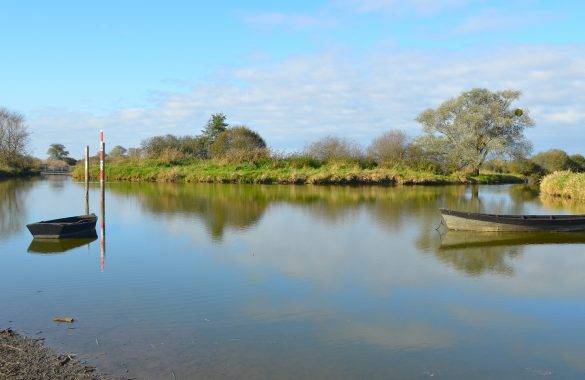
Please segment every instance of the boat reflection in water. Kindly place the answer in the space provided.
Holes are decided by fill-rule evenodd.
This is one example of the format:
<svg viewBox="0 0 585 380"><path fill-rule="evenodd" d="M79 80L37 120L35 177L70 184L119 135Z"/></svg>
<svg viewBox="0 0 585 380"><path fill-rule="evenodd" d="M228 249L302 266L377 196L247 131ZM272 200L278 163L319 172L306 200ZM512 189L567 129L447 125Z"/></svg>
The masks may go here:
<svg viewBox="0 0 585 380"><path fill-rule="evenodd" d="M28 253L39 253L44 254L63 253L89 244L98 239L98 237L95 231L93 235L82 238L56 239L33 239L28 248Z"/></svg>
<svg viewBox="0 0 585 380"><path fill-rule="evenodd" d="M504 232L481 232L459 231L450 231L442 236L441 241L440 250L459 249L463 248L486 247L504 246L527 245L550 244L574 244L585 243L585 233L539 232L520 232L516 233Z"/></svg>
<svg viewBox="0 0 585 380"><path fill-rule="evenodd" d="M487 274L509 276L515 275L513 262L515 258L519 257L528 246L539 245L549 245L580 244L585 243L585 233L524 232L509 233L458 231L449 231L441 237L439 244L434 247L435 256L442 262L471 276L481 276Z"/></svg>

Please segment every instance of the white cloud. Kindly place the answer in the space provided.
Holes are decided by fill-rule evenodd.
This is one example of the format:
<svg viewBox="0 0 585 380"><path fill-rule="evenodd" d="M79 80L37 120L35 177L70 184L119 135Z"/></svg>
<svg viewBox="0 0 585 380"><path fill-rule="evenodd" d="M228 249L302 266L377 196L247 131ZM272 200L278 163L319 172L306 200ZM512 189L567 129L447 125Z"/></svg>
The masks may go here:
<svg viewBox="0 0 585 380"><path fill-rule="evenodd" d="M243 16L243 20L250 26L261 28L267 28L282 27L296 29L301 29L313 27L329 27L336 24L336 20L331 17L323 15L315 15L300 13L267 12L266 12L263 13L247 14Z"/></svg>
<svg viewBox="0 0 585 380"><path fill-rule="evenodd" d="M502 32L521 27L526 27L539 24L550 18L550 15L542 12L522 12L521 15L516 12L506 12L493 8L484 9L462 20L460 24L454 28L454 34L469 34L487 32Z"/></svg>
<svg viewBox="0 0 585 380"><path fill-rule="evenodd" d="M510 46L489 50L450 51L445 50L409 51L390 49L354 55L342 52L301 56L238 68L221 74L221 78L199 83L188 92L167 94L148 107L138 108L123 108L101 115L69 112L65 110L40 110L29 115L36 155L43 155L47 145L55 141L64 142L74 154L80 155L82 144L95 141L98 129L104 129L113 145L136 145L144 138L158 134L197 134L212 112L226 112L231 123L244 123L259 131L274 148L302 148L307 141L328 134L344 135L364 143L388 128L399 128L416 135L420 130L413 120L420 111L472 87L486 87L494 90L510 88L524 91L520 106L529 108L538 126L529 133L538 149L556 146L573 151L582 150L585 145L585 136L582 132L585 116L582 107L585 100L585 58L585 45L565 46Z"/></svg>
<svg viewBox="0 0 585 380"><path fill-rule="evenodd" d="M337 3L361 13L379 12L394 13L403 13L413 10L420 14L430 14L463 7L478 1L468 0L413 0L409 1L397 0L338 0Z"/></svg>

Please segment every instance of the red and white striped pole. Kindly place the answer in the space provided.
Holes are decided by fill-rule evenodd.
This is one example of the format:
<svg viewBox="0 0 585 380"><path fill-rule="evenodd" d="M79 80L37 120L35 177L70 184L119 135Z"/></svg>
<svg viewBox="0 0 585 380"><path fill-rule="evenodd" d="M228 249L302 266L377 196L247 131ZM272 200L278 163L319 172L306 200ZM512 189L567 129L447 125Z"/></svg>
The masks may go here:
<svg viewBox="0 0 585 380"><path fill-rule="evenodd" d="M100 163L100 172L99 176L100 180L100 184L103 184L105 180L105 174L104 170L105 162L105 150L104 133L102 129L100 132L100 149L99 153Z"/></svg>

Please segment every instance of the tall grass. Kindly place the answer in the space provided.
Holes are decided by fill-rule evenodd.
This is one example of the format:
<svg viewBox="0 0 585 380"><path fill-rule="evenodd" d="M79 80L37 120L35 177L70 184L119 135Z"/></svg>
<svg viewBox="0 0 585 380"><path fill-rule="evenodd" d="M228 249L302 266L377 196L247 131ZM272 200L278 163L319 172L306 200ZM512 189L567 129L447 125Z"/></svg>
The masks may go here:
<svg viewBox="0 0 585 380"><path fill-rule="evenodd" d="M301 156L274 158L259 156L245 162L234 162L224 159L217 160L175 157L162 159L115 159L106 164L107 179L113 181L158 182L195 182L218 183L254 183L277 184L378 184L382 185L401 184L436 184L459 183L502 183L521 182L523 178L514 175L487 173L474 177L459 173L449 175L445 175L397 167L392 168L372 167L366 163L354 162L334 162L324 163ZM78 165L73 172L73 176L79 179L83 178L83 165ZM99 168L94 163L91 167L91 178L97 178Z"/></svg>
<svg viewBox="0 0 585 380"><path fill-rule="evenodd" d="M543 178L540 187L542 193L546 195L585 200L585 173L574 173L570 171L557 171Z"/></svg>

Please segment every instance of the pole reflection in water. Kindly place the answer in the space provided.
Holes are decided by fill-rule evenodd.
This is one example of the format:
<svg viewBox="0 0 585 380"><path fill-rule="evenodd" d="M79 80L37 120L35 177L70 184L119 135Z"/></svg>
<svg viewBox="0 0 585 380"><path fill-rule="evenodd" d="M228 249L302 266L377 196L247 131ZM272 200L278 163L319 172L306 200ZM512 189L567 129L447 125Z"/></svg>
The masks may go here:
<svg viewBox="0 0 585 380"><path fill-rule="evenodd" d="M106 249L105 234L105 166L105 147L104 136L103 131L100 131L100 268L103 272L105 265L105 253Z"/></svg>
<svg viewBox="0 0 585 380"><path fill-rule="evenodd" d="M100 188L101 193L100 198L100 268L103 272L105 265L106 240L105 231L105 188L102 181L101 190Z"/></svg>

